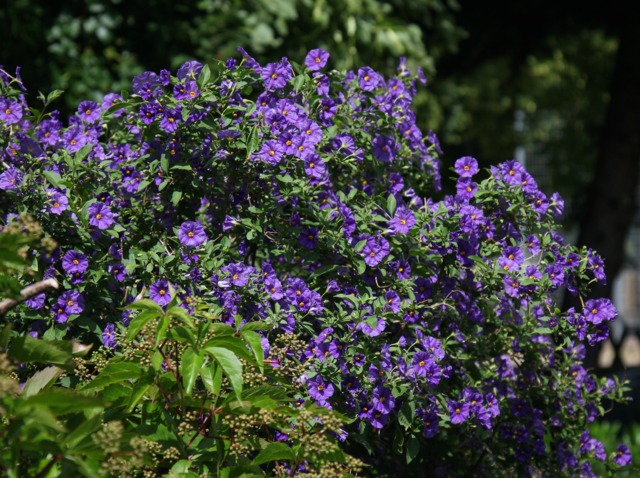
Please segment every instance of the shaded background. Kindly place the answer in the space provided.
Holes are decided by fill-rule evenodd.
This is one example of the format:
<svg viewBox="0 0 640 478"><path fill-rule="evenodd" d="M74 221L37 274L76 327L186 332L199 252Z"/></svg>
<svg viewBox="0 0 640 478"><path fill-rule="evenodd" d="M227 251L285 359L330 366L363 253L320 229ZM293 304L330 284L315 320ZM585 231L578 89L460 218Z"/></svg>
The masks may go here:
<svg viewBox="0 0 640 478"><path fill-rule="evenodd" d="M330 68L347 69L367 65L391 75L403 55L414 69L418 64L426 70L430 86L421 90L415 102L421 129L437 131L445 151L443 176L458 156L474 155L484 166L515 158L524 163L547 195L558 190L568 203L564 221L570 239L593 248L604 257L609 281L593 295L614 297L622 316L612 337L618 349L625 337L634 337L640 325L640 231L637 196L640 159L640 29L633 28L630 2L581 1L578 10L573 2L473 0L207 0L184 2L165 0L0 0L0 62L10 74L20 65L30 104L35 105L38 91L64 90L65 94L52 105L67 117L82 99L99 100L105 93L129 88L132 76L146 70L173 69L190 58L204 62L238 55L235 48L240 44L261 62L277 61L283 55L301 63L309 49L321 47L331 52ZM586 364L596 367L599 349L591 350ZM613 368L624 366L617 355ZM567 298L566 306L582 307Z"/></svg>

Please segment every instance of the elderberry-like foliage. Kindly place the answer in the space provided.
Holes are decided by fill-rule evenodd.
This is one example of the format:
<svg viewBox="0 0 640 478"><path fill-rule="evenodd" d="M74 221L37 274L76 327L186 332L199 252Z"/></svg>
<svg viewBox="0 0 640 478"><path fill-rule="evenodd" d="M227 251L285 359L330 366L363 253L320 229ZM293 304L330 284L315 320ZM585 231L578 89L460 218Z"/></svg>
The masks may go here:
<svg viewBox="0 0 640 478"><path fill-rule="evenodd" d="M543 194L522 165L512 160L481 172L474 157L444 158L435 134L420 131L410 104L423 73L412 74L401 61L396 77L386 78L367 66L345 73L329 70L329 52L313 49L301 65L285 59L261 66L242 49L242 60L208 65L189 61L176 72L146 72L133 78L131 94L108 94L100 105L86 100L69 120L27 106L20 79L2 72L0 107L0 224L9 229L18 215L30 214L59 245L51 256L33 247L27 250L30 268L18 278L26 286L38 275L56 279L61 286L8 312L12 339L27 349L26 337L93 345L94 351L62 377L46 382L53 390L102 400L102 412L68 424L78 436L118 419L126 429L119 436L139 436L146 445L121 439L121 447L74 458L87 469L113 474L150 469L160 472L187 470L224 476L224 469L285 476L318 476L323 465L333 460L335 473L359 473L351 454L366 463L362 476L575 476L589 476L593 459L606 461L612 471L627 464L626 454L606 449L584 429L602 413L602 400L622 397L617 383L595 377L581 366L586 347L605 339L616 312L609 299L589 297L589 283L605 280L602 261L593 250L572 248L557 232L562 198ZM563 289L582 298L582 309L560 310L556 297ZM441 173L456 180L456 195L440 196ZM15 372L22 382L37 370L33 363ZM150 443L161 443L165 457L160 460ZM56 452L63 456L80 443L79 439ZM95 421L78 432L77 421Z"/></svg>

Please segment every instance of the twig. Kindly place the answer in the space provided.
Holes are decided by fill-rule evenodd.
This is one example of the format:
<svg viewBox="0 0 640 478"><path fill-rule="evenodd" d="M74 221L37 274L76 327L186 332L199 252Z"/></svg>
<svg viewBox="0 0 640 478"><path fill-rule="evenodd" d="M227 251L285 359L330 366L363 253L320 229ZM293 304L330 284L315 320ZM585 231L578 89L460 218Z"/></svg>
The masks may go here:
<svg viewBox="0 0 640 478"><path fill-rule="evenodd" d="M6 299L0 302L0 317L4 316L7 312L23 302L51 288L58 289L58 283L54 278L49 278L26 287L20 293L22 298L16 299Z"/></svg>

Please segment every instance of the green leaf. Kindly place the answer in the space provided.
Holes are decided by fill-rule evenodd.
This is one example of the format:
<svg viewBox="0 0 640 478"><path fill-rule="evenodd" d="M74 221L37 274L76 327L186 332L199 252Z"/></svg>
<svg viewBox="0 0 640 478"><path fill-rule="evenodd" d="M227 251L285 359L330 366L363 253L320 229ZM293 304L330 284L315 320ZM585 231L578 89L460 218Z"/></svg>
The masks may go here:
<svg viewBox="0 0 640 478"><path fill-rule="evenodd" d="M205 349L207 353L212 355L222 368L229 381L234 392L239 401L241 400L242 388L243 383L242 376L243 365L233 352L225 348L219 347L209 347Z"/></svg>
<svg viewBox="0 0 640 478"><path fill-rule="evenodd" d="M9 356L14 360L18 362L32 362L56 365L66 369L73 368L72 361L71 344L68 344L33 338L28 335L16 338L12 343L9 352Z"/></svg>
<svg viewBox="0 0 640 478"><path fill-rule="evenodd" d="M162 315L159 321L158 326L156 332L156 343L161 343L164 339L166 335L167 330L170 324L170 317L167 315Z"/></svg>
<svg viewBox="0 0 640 478"><path fill-rule="evenodd" d="M128 362L124 362L122 363L117 363L109 364L90 382L80 388L84 390L93 389L100 389L112 384L133 379L140 379L146 375L146 368L134 363Z"/></svg>
<svg viewBox="0 0 640 478"><path fill-rule="evenodd" d="M127 330L127 339L131 340L136 337L142 328L150 321L161 316L162 314L154 310L145 310L137 316L131 320Z"/></svg>
<svg viewBox="0 0 640 478"><path fill-rule="evenodd" d="M62 179L60 175L54 171L50 171L44 170L45 171L41 171L44 176L53 186L57 188L61 188L63 187L62 183Z"/></svg>
<svg viewBox="0 0 640 478"><path fill-rule="evenodd" d="M282 175L278 175L277 174L276 179L283 183L289 183L293 182L293 178L288 174L284 174Z"/></svg>
<svg viewBox="0 0 640 478"><path fill-rule="evenodd" d="M243 325L242 330L242 331L259 330L269 330L273 327L272 326L263 321L256 321L252 322L248 322Z"/></svg>
<svg viewBox="0 0 640 478"><path fill-rule="evenodd" d="M245 342L239 338L234 336L223 336L219 337L215 337L207 342L203 347L205 349L212 347L223 347L233 352L244 359L248 360L252 360L252 355L246 346Z"/></svg>
<svg viewBox="0 0 640 478"><path fill-rule="evenodd" d="M261 371L263 371L264 363L264 351L262 345L262 340L261 336L257 333L253 331L243 329L241 332L241 335L251 348Z"/></svg>
<svg viewBox="0 0 640 478"><path fill-rule="evenodd" d="M395 212L397 204L396 205L396 200L395 195L391 194L390 194L387 199L387 205L386 203L387 210L391 216L393 216Z"/></svg>
<svg viewBox="0 0 640 478"><path fill-rule="evenodd" d="M169 157L167 154L163 154L161 157L160 161L161 167L164 173L167 174L169 173L170 164L169 161Z"/></svg>
<svg viewBox="0 0 640 478"><path fill-rule="evenodd" d="M36 394L53 383L63 372L62 368L51 366L37 372L27 380L23 388L22 395L28 397Z"/></svg>
<svg viewBox="0 0 640 478"><path fill-rule="evenodd" d="M196 352L191 346L183 352L180 367L180 372L182 377L185 393L189 396L192 394L193 387L200 372L204 359L201 353Z"/></svg>
<svg viewBox="0 0 640 478"><path fill-rule="evenodd" d="M258 133L258 129L257 127L253 127L251 131L247 140L247 157L248 157L254 152L258 149L259 139Z"/></svg>
<svg viewBox="0 0 640 478"><path fill-rule="evenodd" d="M35 395L27 398L19 402L17 407L20 411L33 406L42 406L46 407L59 414L75 413L87 408L96 408L102 405L98 399L77 393L73 391L61 388L55 388L44 393Z"/></svg>
<svg viewBox="0 0 640 478"><path fill-rule="evenodd" d="M90 418L82 420L79 426L77 427L64 437L62 444L66 447L72 449L86 440L92 442L91 437L92 434L102 428L102 423L103 417L101 413L96 413Z"/></svg>
<svg viewBox="0 0 640 478"><path fill-rule="evenodd" d="M222 381L222 369L217 363L213 363L210 367L205 367L201 369L201 377L206 388L216 397L220 394Z"/></svg>
<svg viewBox="0 0 640 478"><path fill-rule="evenodd" d="M167 337L173 340L180 342L187 342L193 346L196 344L196 339L191 330L179 324L172 327L167 333Z"/></svg>
<svg viewBox="0 0 640 478"><path fill-rule="evenodd" d="M269 462L279 460L295 460L295 452L287 445L280 442L275 442L269 444L266 448L261 451L252 462L253 465L260 465Z"/></svg>
<svg viewBox="0 0 640 478"><path fill-rule="evenodd" d="M173 317L177 318L181 321L186 325L192 328L194 328L193 318L186 310L178 305L177 305L168 309L166 313L169 317Z"/></svg>
<svg viewBox="0 0 640 478"><path fill-rule="evenodd" d="M140 380L133 388L129 397L127 408L127 412L130 414L144 396L154 384L153 381L153 377L149 376Z"/></svg>
<svg viewBox="0 0 640 478"><path fill-rule="evenodd" d="M172 206L177 206L180 201L182 197L182 191L175 191L172 193L171 202L174 205Z"/></svg>
<svg viewBox="0 0 640 478"><path fill-rule="evenodd" d="M76 165L82 164L81 163L91 151L93 149L94 145L92 144L88 144L84 146L78 151L77 151L73 159L73 163Z"/></svg>
<svg viewBox="0 0 640 478"><path fill-rule="evenodd" d="M205 64L202 69L199 75L197 82L200 89L204 88L202 87L206 85L207 85L211 77L211 72L210 67L206 64Z"/></svg>
<svg viewBox="0 0 640 478"><path fill-rule="evenodd" d="M534 330L535 335L536 334L545 335L551 334L553 331L553 329L546 327L539 327Z"/></svg>
<svg viewBox="0 0 640 478"><path fill-rule="evenodd" d="M406 458L405 456L407 465L412 462L417 456L420 450L420 443L416 437L412 436L409 440L407 445Z"/></svg>
<svg viewBox="0 0 640 478"><path fill-rule="evenodd" d="M128 305L125 309L144 310L154 310L160 313L164 312L161 306L152 300L150 299L140 299Z"/></svg>

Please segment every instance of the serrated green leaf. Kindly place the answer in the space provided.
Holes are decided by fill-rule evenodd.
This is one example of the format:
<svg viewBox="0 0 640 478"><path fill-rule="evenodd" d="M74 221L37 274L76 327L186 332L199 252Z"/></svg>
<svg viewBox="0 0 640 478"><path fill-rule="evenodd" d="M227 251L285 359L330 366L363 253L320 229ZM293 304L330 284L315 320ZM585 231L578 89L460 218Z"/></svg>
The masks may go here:
<svg viewBox="0 0 640 478"><path fill-rule="evenodd" d="M18 362L31 362L57 365L66 369L72 368L72 359L71 344L62 343L41 339L37 339L28 335L15 338L10 346L9 355L12 359Z"/></svg>
<svg viewBox="0 0 640 478"><path fill-rule="evenodd" d="M71 390L60 388L54 388L46 393L34 395L18 402L17 409L22 410L34 406L43 406L48 408L59 414L75 413L83 409L101 407L101 401L96 398L91 397L77 393Z"/></svg>
<svg viewBox="0 0 640 478"><path fill-rule="evenodd" d="M63 371L61 368L55 366L51 366L37 372L27 380L23 388L22 396L28 397L36 394L50 385L61 375Z"/></svg>
<svg viewBox="0 0 640 478"><path fill-rule="evenodd" d="M100 389L112 384L133 379L140 379L146 375L146 368L137 364L129 362L125 362L121 363L117 363L109 364L90 382L82 386L81 389L85 390L92 389Z"/></svg>

